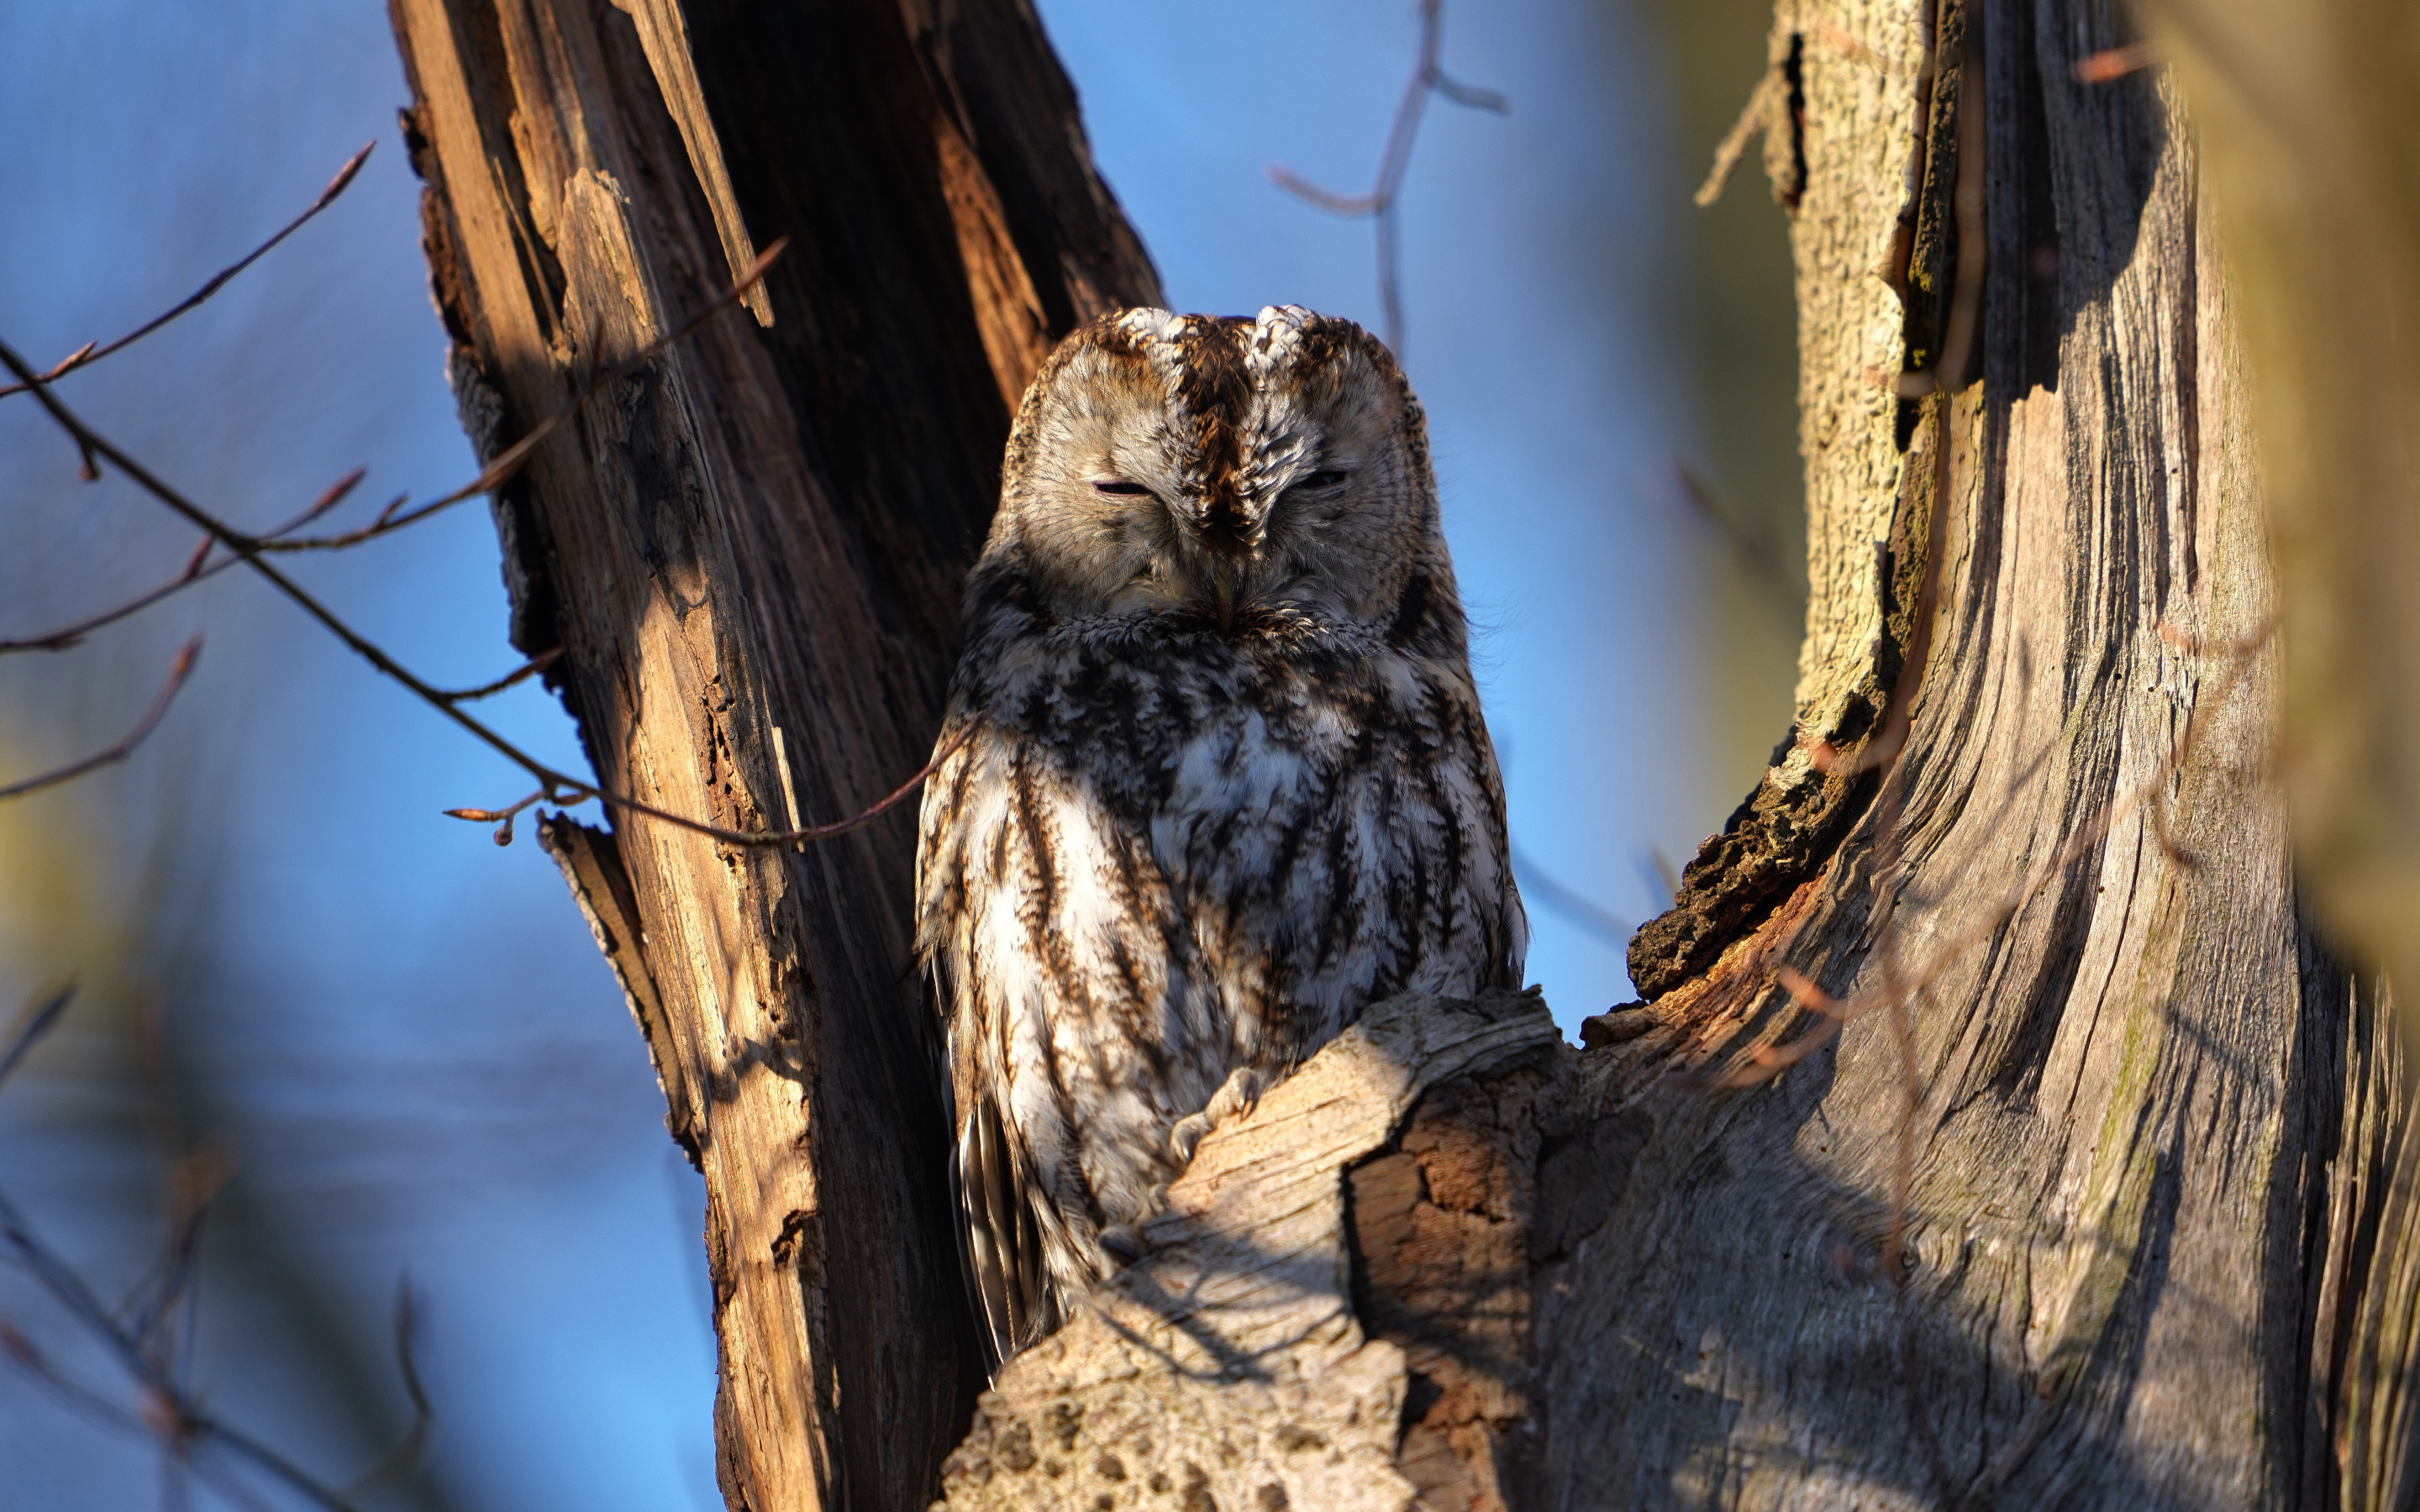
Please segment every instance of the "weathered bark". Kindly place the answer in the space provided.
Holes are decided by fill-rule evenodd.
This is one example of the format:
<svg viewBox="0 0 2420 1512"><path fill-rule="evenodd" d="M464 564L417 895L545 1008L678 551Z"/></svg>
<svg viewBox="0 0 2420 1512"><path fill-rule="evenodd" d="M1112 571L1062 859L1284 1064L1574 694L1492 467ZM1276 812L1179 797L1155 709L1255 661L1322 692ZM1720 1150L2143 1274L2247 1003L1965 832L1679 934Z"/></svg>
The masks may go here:
<svg viewBox="0 0 2420 1512"><path fill-rule="evenodd" d="M644 818L544 831L630 994L683 1141L706 1171L723 1373L718 1436L733 1506L2379 1506L2411 1496L2420 1166L2391 1019L2304 923L2268 753L2278 726L2272 585L2234 308L2188 122L2165 74L2080 84L2073 63L2125 38L2110 0L1852 0L1776 21L1766 160L1794 227L1811 589L1794 729L1768 777L1632 952L1647 1003L1589 1021L1585 1052L1553 1045L1534 998L1391 1002L1204 1144L1137 1265L980 1398L941 1192L940 1121L906 981L907 821L798 854L725 847ZM1152 295L1150 270L1085 162L1071 100L1028 12L1005 0L933 13L866 0L774 19L656 0L397 0L434 270L467 418L490 449L692 306L770 235L795 238L753 324L735 314L599 399L498 501L523 650L565 649L558 680L609 787L738 828L786 824L778 729L805 820L847 814L923 760L954 636L958 581L988 512L1007 405L1052 336L1101 304ZM1746 1073L1828 1022L1782 984L1789 967L1855 1011L1836 1040L1766 1078Z"/></svg>
<svg viewBox="0 0 2420 1512"><path fill-rule="evenodd" d="M1539 1092L1568 1068L1545 1005L1534 995L1500 994L1465 1004L1410 995L1384 1003L1264 1098L1249 1117L1214 1130L1145 1235L1151 1253L1113 1279L1063 1330L1008 1364L944 1475L951 1506L1022 1511L1167 1504L1396 1512L1425 1492L1436 1505L1498 1505L1498 1428L1519 1415L1528 1347L1526 1235Z"/></svg>
<svg viewBox="0 0 2420 1512"><path fill-rule="evenodd" d="M2420 968L2420 632L2412 586L2420 575L2420 119L2409 107L2410 81L2420 65L2420 26L2411 7L2393 0L2298 0L2286 4L2151 2L2145 7L2207 133L2217 217L2239 276L2254 404L2280 579L2281 702L2279 765L2295 829L2298 870L2319 917L2358 960L2401 985L2405 1051L2420 1023L2412 1014ZM2420 1154L2406 1136L2384 1195L2351 1187L2340 1199L2384 1209L2357 1270L2335 1278L2323 1319L2343 1309L2346 1352L2318 1379L2332 1402L2343 1505L2406 1505L2420 1502L2420 1395L2412 1301L2420 1287ZM2345 1117L2354 1141L2377 1141L2369 1122L2397 1115L2397 1078L2383 1074L2374 1086L2351 1088Z"/></svg>
<svg viewBox="0 0 2420 1512"><path fill-rule="evenodd" d="M425 236L465 417L485 454L560 407L585 374L629 355L714 297L760 241L793 239L762 294L594 399L497 498L520 650L564 650L549 677L575 714L600 782L661 809L735 829L788 827L783 764L804 823L852 814L925 761L954 646L959 584L989 518L1009 413L1029 372L1061 332L1105 307L1156 298L1154 273L1089 164L1070 93L1029 8L1011 0L939 7L885 0L775 8L625 0L394 0L393 16L415 97L405 124L427 192ZM555 820L545 830L630 996L668 1097L672 1133L703 1169L721 1365L720 1478L735 1508L920 1505L981 1381L946 1221L940 1112L908 976L910 814L799 853L737 847L623 811L606 832Z"/></svg>
<svg viewBox="0 0 2420 1512"><path fill-rule="evenodd" d="M1860 5L1778 25L1797 104L1772 124L1792 135L1812 588L1797 731L1762 791L1683 891L1681 921L1641 933L1662 996L1604 1023L1583 1074L1602 1103L1574 1146L1603 1151L1605 1203L1540 1270L1538 1338L1591 1342L1541 1363L1538 1483L1549 1501L1580 1487L1602 1504L2171 1506L2319 1504L2333 1498L2350 1299L2364 1291L2399 1135L2400 1077L2379 1016L2313 940L2298 908L2280 797L2264 766L2276 728L2271 582L2232 305L2188 124L2162 74L2085 85L2072 65L2125 39L2114 7L2051 3L1988 7ZM1711 1092L1643 1079L1660 1065L1711 1072L1813 1022L1776 982L1782 965L1869 1006L1833 1045L1752 1090ZM1762 918L1743 931L1717 914L1745 866L1763 865ZM1795 805L1847 831L1802 869L1806 828L1767 820ZM1900 379L1940 364L1953 393ZM1974 362L1960 361L1959 320L1978 322ZM1980 231L1980 283L1960 283ZM1907 1136L1904 1234L1897 1184Z"/></svg>

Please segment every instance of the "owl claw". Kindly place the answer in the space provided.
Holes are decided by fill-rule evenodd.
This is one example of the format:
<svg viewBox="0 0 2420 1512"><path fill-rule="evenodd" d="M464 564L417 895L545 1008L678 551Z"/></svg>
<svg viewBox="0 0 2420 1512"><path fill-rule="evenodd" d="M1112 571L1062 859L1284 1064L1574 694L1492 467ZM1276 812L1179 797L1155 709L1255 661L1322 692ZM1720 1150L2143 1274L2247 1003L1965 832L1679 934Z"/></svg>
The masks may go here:
<svg viewBox="0 0 2420 1512"><path fill-rule="evenodd" d="M1264 1089L1262 1073L1254 1068L1242 1068L1233 1074L1212 1104L1216 1111L1221 1102L1228 1102L1230 1106L1218 1112L1219 1119L1235 1114L1248 1115L1255 1109Z"/></svg>
<svg viewBox="0 0 2420 1512"><path fill-rule="evenodd" d="M1181 1162L1189 1163L1202 1138L1210 1131L1236 1116L1252 1112L1264 1091L1264 1079L1257 1068L1244 1067L1234 1071L1202 1110L1178 1121L1171 1130L1170 1144Z"/></svg>
<svg viewBox="0 0 2420 1512"><path fill-rule="evenodd" d="M1179 1120L1171 1130L1170 1143L1180 1163L1189 1163L1200 1141L1215 1124L1205 1110Z"/></svg>

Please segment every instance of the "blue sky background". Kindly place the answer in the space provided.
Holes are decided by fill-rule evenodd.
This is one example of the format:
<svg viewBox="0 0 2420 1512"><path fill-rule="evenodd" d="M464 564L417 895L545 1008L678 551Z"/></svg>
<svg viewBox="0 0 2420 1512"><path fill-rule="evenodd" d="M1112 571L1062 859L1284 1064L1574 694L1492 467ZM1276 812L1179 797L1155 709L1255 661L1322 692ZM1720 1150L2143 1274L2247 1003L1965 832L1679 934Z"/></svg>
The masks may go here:
<svg viewBox="0 0 2420 1512"><path fill-rule="evenodd" d="M523 781L239 574L65 654L0 657L0 781L110 741L133 719L185 635L208 633L201 671L158 736L125 768L0 810L0 1005L71 977L85 983L77 1013L0 1097L0 1184L109 1296L135 1283L156 1252L163 1148L205 1138L236 1171L205 1256L192 1378L216 1406L342 1482L373 1458L401 1402L384 1341L388 1298L405 1273L424 1302L418 1358L440 1413L427 1488L381 1504L600 1509L714 1506L709 1415L713 1379L695 1180L669 1144L640 1041L556 875L528 840L505 851L438 810L517 798ZM1537 864L1629 922L1652 908L1649 849L1681 860L1735 796L1695 745L1693 619L1704 546L1654 493L1673 454L1696 447L1690 395L1663 343L1688 176L1667 130L1655 36L1623 5L1502 0L1449 14L1449 69L1512 98L1507 117L1434 105L1403 196L1408 369L1424 400L1492 726L1505 761L1516 842ZM443 379L395 112L405 93L381 8L271 0L212 5L17 0L0 21L0 338L40 363L141 322L295 212L362 141L380 147L339 206L192 318L63 387L70 403L205 501L255 525L290 515L351 466L369 464L364 500L446 491L473 471ZM1083 96L1095 153L1182 307L1236 314L1291 301L1379 324L1372 229L1288 199L1263 177L1273 161L1343 193L1366 190L1414 53L1414 17L1402 0L1189 6L1047 0L1044 17ZM166 578L193 546L190 532L119 482L77 483L72 453L23 399L0 407L0 636L49 626ZM512 666L492 529L477 504L365 551L302 563L300 575L416 669L443 684L481 683ZM162 1457L141 1437L74 1412L0 1365L0 1485L24 1506L119 1508L159 1500ZM1618 949L1534 903L1531 966L1565 1026L1630 995ZM119 1395L119 1380L15 1272L0 1266L0 1316L67 1370ZM535 689L486 706L518 739L576 768L569 722Z"/></svg>

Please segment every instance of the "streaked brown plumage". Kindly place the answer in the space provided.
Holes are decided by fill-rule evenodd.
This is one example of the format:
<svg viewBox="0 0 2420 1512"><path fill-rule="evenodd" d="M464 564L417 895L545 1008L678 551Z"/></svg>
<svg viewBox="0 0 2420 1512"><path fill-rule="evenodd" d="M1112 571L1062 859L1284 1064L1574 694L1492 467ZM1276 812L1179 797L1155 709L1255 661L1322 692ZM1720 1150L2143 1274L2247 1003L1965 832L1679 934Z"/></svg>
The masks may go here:
<svg viewBox="0 0 2420 1512"><path fill-rule="evenodd" d="M1200 1129L1318 1048L1378 998L1411 988L1455 995L1519 983L1528 933L1509 865L1500 782L1467 664L1466 629L1438 518L1420 409L1385 347L1355 325L1288 307L1247 320L1126 311L1079 330L1045 363L1025 397L1006 455L1001 506L966 594L968 638L941 741L983 721L925 789L918 865L919 957L946 1037L967 1266L998 1359L1050 1332L1152 1212Z"/></svg>

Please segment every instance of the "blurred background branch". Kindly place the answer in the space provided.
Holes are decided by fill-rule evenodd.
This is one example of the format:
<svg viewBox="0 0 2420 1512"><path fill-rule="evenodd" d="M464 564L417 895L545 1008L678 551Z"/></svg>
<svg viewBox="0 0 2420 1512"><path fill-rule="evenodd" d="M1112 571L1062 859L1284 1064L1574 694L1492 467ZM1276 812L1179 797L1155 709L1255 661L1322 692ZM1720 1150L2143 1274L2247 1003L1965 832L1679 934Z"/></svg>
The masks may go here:
<svg viewBox="0 0 2420 1512"><path fill-rule="evenodd" d="M224 1156L205 1144L178 1162L169 1185L163 1253L147 1276L120 1304L111 1308L7 1194L0 1192L0 1259L31 1276L72 1328L113 1361L133 1388L134 1403L123 1406L56 1364L15 1323L0 1318L0 1350L26 1376L65 1403L111 1427L157 1438L167 1485L190 1473L241 1504L256 1504L255 1493L240 1483L246 1470L330 1512L358 1512L349 1492L324 1482L254 1433L210 1412L187 1385L199 1290L196 1271L203 1223L211 1201L232 1173ZM396 1446L359 1484L415 1473L431 1410L411 1356L411 1305L409 1288L399 1283L396 1300L395 1344L399 1376L413 1406L413 1419ZM60 1023L75 995L70 986L29 1010L0 1060L0 1086Z"/></svg>
<svg viewBox="0 0 2420 1512"><path fill-rule="evenodd" d="M198 656L201 640L197 637L188 641L173 663L165 682L144 715L124 738L96 753L50 771L0 787L0 800L14 798L51 787L125 760L156 727L189 675Z"/></svg>
<svg viewBox="0 0 2420 1512"><path fill-rule="evenodd" d="M2406 986L2420 980L2420 116L2411 109L2412 80L2420 74L2420 22L2401 0L2145 0L2151 44L2140 55L2170 58L2204 134L2211 193L2240 293L2280 593L2284 668L2280 769L2293 810L2297 854L2321 919L2366 962Z"/></svg>
<svg viewBox="0 0 2420 1512"><path fill-rule="evenodd" d="M1400 234L1397 204L1422 115L1432 95L1468 108L1502 115L1509 111L1509 101L1501 93L1460 84L1445 72L1441 64L1443 0L1419 0L1418 63L1398 106L1385 143L1374 188L1363 195L1342 195L1313 185L1280 163L1269 166L1268 177L1276 184L1320 208L1346 218L1371 217L1376 224L1379 285L1387 345L1401 359L1404 352L1404 325L1400 270Z"/></svg>

